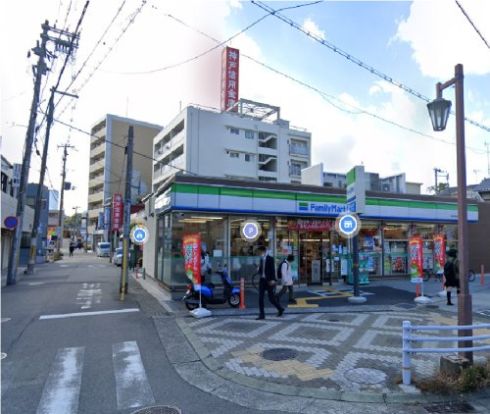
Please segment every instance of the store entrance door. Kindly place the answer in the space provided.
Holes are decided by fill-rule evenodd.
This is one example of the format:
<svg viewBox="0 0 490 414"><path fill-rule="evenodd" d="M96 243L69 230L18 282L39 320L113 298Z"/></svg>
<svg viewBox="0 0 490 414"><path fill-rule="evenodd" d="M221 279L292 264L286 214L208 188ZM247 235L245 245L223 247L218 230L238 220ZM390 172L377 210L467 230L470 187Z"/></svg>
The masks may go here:
<svg viewBox="0 0 490 414"><path fill-rule="evenodd" d="M325 257L324 253L328 253L328 238L323 236L322 232L305 232L299 234L300 250L300 261L299 266L300 282L308 284L321 284L323 281L323 275L325 271Z"/></svg>

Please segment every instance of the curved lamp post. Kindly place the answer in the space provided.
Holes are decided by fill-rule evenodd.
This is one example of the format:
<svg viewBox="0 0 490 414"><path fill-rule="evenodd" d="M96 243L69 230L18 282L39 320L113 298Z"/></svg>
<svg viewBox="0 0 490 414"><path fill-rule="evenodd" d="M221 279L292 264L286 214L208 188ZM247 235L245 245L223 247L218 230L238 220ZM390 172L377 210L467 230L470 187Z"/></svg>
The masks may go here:
<svg viewBox="0 0 490 414"><path fill-rule="evenodd" d="M442 98L442 91L450 86L455 86L456 116L456 139L457 161L457 195L458 217L458 249L460 284L460 292L458 295L458 325L472 325L472 300L468 284L468 276L469 270L467 240L468 231L467 214L466 181L465 145L464 126L464 84L463 65L459 64L455 66L455 77L446 82L436 84L436 99L427 105L434 131L441 131L445 129L449 115L451 106L451 102ZM463 348L473 347L472 341L459 341L460 355L466 357L471 363L473 360L473 352L469 351L463 351ZM466 330L459 330L459 336L472 336L472 329Z"/></svg>

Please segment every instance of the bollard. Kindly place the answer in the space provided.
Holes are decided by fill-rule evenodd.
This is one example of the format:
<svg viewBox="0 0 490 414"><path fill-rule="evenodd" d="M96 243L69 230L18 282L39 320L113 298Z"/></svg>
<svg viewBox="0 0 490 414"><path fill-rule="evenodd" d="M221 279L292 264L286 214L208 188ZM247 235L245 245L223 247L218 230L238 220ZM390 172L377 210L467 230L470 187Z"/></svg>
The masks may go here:
<svg viewBox="0 0 490 414"><path fill-rule="evenodd" d="M417 283L416 286L416 297L419 297L420 295L420 283Z"/></svg>
<svg viewBox="0 0 490 414"><path fill-rule="evenodd" d="M484 277L485 279L484 270L484 266L483 264L481 265L480 282L481 286L484 286L485 282Z"/></svg>
<svg viewBox="0 0 490 414"><path fill-rule="evenodd" d="M411 385L411 366L410 351L409 353L410 347L410 335L411 325L410 321L403 321L402 344L402 379L403 385Z"/></svg>
<svg viewBox="0 0 490 414"><path fill-rule="evenodd" d="M146 280L146 270L147 269L143 268L143 279Z"/></svg>
<svg viewBox="0 0 490 414"><path fill-rule="evenodd" d="M242 310L246 308L245 303L245 282L243 277L241 277L240 280L240 302L239 309Z"/></svg>

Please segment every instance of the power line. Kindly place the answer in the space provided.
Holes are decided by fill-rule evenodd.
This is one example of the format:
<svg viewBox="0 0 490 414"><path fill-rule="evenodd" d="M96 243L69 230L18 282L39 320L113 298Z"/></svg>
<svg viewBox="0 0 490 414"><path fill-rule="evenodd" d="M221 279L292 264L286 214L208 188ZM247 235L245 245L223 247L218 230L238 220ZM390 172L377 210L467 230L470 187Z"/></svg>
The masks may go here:
<svg viewBox="0 0 490 414"><path fill-rule="evenodd" d="M332 106L342 111L353 115L364 114L412 133L446 144L455 145L455 142L450 142L425 133L380 116L355 105L348 103L309 84L283 72L274 68L269 65L241 52L241 56L246 58L263 67L296 83L317 93ZM191 26L172 15L168 14L167 16L183 25L216 42L221 43L219 40ZM481 150L467 146L468 149L476 153L481 154ZM354 110L348 110L342 106L348 106ZM339 102L337 104L331 101Z"/></svg>
<svg viewBox="0 0 490 414"><path fill-rule="evenodd" d="M350 61L354 63L378 77L392 84L414 96L426 102L430 102L432 100L413 89L387 75L370 65L369 65L358 58L343 50L334 44L306 30L300 25L294 21L280 14L279 11L272 8L256 0L251 0L251 3L266 11L275 17L314 40ZM481 124L469 118L465 117L465 121L490 133L490 127ZM451 114L455 114L452 110Z"/></svg>
<svg viewBox="0 0 490 414"><path fill-rule="evenodd" d="M56 122L63 126L67 127L91 137L100 138L100 137L73 125L55 118L52 119ZM196 175L195 173L171 164L172 163L167 163L168 166L175 169L186 173L190 175ZM158 162L162 161L145 154L135 151L133 151L134 154L153 161ZM121 148L126 149L126 146L114 142L106 138L105 142L117 147Z"/></svg>
<svg viewBox="0 0 490 414"><path fill-rule="evenodd" d="M254 21L242 29L225 40L220 42L216 45L192 57L180 62L148 70L142 71L121 72L117 71L105 71L108 73L112 73L122 75L143 75L161 72L178 67L196 60L206 55L224 45L240 35L251 29L270 15L269 13ZM286 7L279 9L281 11L309 6L321 3L323 1L315 1L313 2ZM170 14L164 13L167 17L175 18ZM159 10L157 6L152 5L153 9Z"/></svg>
<svg viewBox="0 0 490 414"><path fill-rule="evenodd" d="M86 85L109 55L125 33L134 22L136 18L141 12L143 8L147 3L147 0L142 0L141 4L131 16L126 26L122 30L118 36L102 58L96 65L92 71L79 87L75 88L75 92L79 93L84 86ZM59 115L60 117L64 113L68 106L68 103L62 110ZM56 103L57 106L62 98Z"/></svg>
<svg viewBox="0 0 490 414"><path fill-rule="evenodd" d="M490 45L484 37L471 19L458 0L455 0L455 2L463 14L467 19L473 28L488 48L490 49Z"/></svg>

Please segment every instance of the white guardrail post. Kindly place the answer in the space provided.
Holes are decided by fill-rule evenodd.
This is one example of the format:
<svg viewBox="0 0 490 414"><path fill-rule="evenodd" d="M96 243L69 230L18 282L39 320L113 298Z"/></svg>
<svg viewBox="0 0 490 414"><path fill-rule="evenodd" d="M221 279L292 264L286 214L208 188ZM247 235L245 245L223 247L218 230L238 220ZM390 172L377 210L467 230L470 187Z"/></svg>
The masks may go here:
<svg viewBox="0 0 490 414"><path fill-rule="evenodd" d="M403 385L411 385L411 368L410 345L411 325L411 321L403 321L402 346L402 379Z"/></svg>

